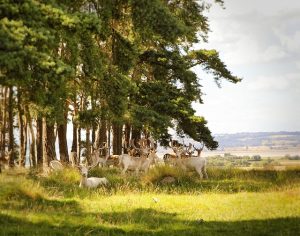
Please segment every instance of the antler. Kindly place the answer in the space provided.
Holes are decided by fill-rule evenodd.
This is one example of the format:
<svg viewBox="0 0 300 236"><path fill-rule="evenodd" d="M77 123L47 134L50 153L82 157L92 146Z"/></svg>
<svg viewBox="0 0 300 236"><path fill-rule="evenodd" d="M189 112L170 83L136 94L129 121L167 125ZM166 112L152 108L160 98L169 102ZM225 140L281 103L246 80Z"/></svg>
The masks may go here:
<svg viewBox="0 0 300 236"><path fill-rule="evenodd" d="M155 143L154 144L154 140L151 136L149 139L150 143L150 149L156 150Z"/></svg>
<svg viewBox="0 0 300 236"><path fill-rule="evenodd" d="M198 156L200 156L203 149L205 145L204 146L204 142L200 142L202 143L202 147L198 149L199 148L196 148L193 144L194 149L198 152Z"/></svg>

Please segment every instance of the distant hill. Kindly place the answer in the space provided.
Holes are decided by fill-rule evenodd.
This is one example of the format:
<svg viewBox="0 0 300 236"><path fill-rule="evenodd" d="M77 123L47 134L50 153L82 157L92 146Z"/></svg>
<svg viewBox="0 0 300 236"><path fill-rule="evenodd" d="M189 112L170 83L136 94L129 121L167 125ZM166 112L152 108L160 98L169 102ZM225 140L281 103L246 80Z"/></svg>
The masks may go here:
<svg viewBox="0 0 300 236"><path fill-rule="evenodd" d="M219 142L219 149L221 150L225 148L242 147L251 147L266 146L272 149L283 149L299 147L300 149L300 132L287 132L281 131L283 132L256 132L229 134L218 134L214 135L216 140Z"/></svg>

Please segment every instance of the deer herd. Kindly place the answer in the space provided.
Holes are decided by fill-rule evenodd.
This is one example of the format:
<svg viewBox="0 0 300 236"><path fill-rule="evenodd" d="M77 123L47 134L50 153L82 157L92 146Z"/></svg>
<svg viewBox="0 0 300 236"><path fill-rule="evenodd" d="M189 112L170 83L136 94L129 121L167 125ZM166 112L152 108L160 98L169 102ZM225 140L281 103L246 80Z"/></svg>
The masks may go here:
<svg viewBox="0 0 300 236"><path fill-rule="evenodd" d="M157 146L152 138L144 139L137 141L138 147L135 144L134 140L131 140L130 145L125 145L126 150L126 154L118 155L109 155L108 146L104 144L102 147L94 149L91 155L91 163L90 167L87 163L86 155L87 151L84 147L80 154L80 165L77 166L81 174L80 187L95 188L101 185L106 185L110 182L105 178L91 177L87 178L89 170L97 166L106 167L114 166L121 168L121 173L124 174L128 171L133 171L137 176L141 171L146 172L150 169L149 168L159 162L159 158L157 155ZM193 145L186 146L173 141L171 141L170 146L175 154L166 153L163 157L164 164L168 165L177 166L185 171L192 170L196 171L199 174L200 178L208 178L206 171L206 158L201 156L201 153L204 147L203 143L201 148L197 148ZM196 150L197 155L193 157L193 155Z"/></svg>
<svg viewBox="0 0 300 236"><path fill-rule="evenodd" d="M95 188L101 185L106 185L110 182L106 178L90 177L88 179L88 171L97 166L106 167L114 166L115 167L121 168L121 173L124 174L128 171L134 171L137 176L141 172L139 171L147 172L150 167L160 163L160 160L157 154L157 145L152 138L142 138L135 143L135 139L130 141L129 145L125 144L124 147L124 154L118 155L109 155L109 147L105 144L98 148L93 147L89 161L92 164L88 165L87 154L87 149L83 148L80 153L79 158L79 165L74 164L77 157L77 153L70 152L70 161L73 167L77 167L81 174L80 187ZM177 166L185 171L192 170L197 172L201 178L208 178L206 171L206 158L200 155L205 145L202 143L202 148L197 148L193 145L191 143L187 146L181 144L176 141L170 141L169 147L173 150L174 154L167 153L163 157L163 161L165 165ZM58 160L50 161L50 168L54 171L63 170L64 166ZM193 156L193 155L196 150L197 155Z"/></svg>

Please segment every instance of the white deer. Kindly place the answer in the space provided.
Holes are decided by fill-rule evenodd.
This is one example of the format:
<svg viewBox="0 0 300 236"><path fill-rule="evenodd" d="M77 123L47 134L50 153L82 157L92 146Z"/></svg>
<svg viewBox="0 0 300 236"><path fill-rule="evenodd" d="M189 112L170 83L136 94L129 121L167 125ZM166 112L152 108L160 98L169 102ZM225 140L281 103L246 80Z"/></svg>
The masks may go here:
<svg viewBox="0 0 300 236"><path fill-rule="evenodd" d="M176 160L181 158L182 157L183 157L186 152L183 147L183 146L178 145L174 145L172 140L169 145L172 149L175 154L166 153L163 157L164 163L167 164L175 165L176 164Z"/></svg>
<svg viewBox="0 0 300 236"><path fill-rule="evenodd" d="M81 178L80 182L79 187L84 188L96 188L101 185L103 185L105 186L109 184L109 182L106 177L101 178L97 177L86 177L88 176L88 172L90 168L85 166L80 166L78 167L79 169L81 174Z"/></svg>
<svg viewBox="0 0 300 236"><path fill-rule="evenodd" d="M194 157L195 156L188 158L184 158L176 159L176 164L181 168L184 170L195 170L199 175L202 180L203 176L205 177L203 178L208 178L208 176L206 170L207 161L205 157L201 156L201 153L204 147L204 143L200 149L194 148L197 151L198 155Z"/></svg>
<svg viewBox="0 0 300 236"><path fill-rule="evenodd" d="M126 154L120 155L119 162L120 160L120 165L123 169L121 174L125 174L127 170L134 170L137 176L140 170L146 172L148 171L151 165L155 163L158 158L156 154L156 150L155 149L153 140L151 138L150 142L152 147L147 148L144 143L141 147L142 148L138 148L139 151L142 150L141 155L140 157L135 157L128 154ZM134 148L136 148L135 145Z"/></svg>

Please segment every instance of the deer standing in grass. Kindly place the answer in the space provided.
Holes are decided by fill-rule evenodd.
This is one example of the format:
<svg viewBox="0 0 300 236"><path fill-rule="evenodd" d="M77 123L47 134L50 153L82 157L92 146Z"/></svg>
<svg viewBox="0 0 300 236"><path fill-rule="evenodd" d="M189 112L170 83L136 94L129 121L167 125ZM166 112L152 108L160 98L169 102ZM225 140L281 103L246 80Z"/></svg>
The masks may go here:
<svg viewBox="0 0 300 236"><path fill-rule="evenodd" d="M155 163L158 158L156 154L156 150L154 146L154 141L151 139L149 139L151 144L150 143L150 147L147 147L146 140L140 140L139 145L140 143L140 148L138 148L134 145L134 141L132 145L136 151L140 152L140 157L131 156L130 154L124 154L120 156L120 164L123 169L121 174L125 174L127 170L134 170L137 176L140 170L147 172L150 167L151 164Z"/></svg>
<svg viewBox="0 0 300 236"><path fill-rule="evenodd" d="M195 156L188 158L183 158L185 159L180 158L176 159L176 165L185 170L195 170L199 175L202 180L203 176L204 178L208 178L208 176L206 170L207 161L205 157L201 156L201 153L204 147L204 144L201 145L203 146L199 149L194 146L193 146L196 152L197 150L197 156Z"/></svg>

